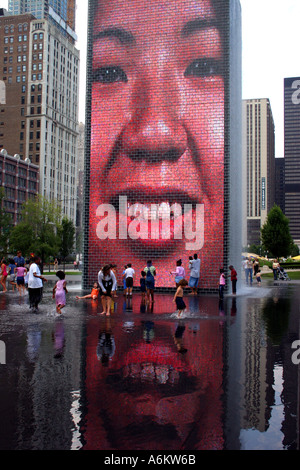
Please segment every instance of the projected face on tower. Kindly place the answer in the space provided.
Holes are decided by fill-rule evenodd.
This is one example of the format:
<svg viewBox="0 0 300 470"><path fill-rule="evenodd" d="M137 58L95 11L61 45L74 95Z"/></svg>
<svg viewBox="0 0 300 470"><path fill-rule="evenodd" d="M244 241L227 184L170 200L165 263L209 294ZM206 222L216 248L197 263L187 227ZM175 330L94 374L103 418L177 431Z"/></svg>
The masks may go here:
<svg viewBox="0 0 300 470"><path fill-rule="evenodd" d="M174 285L168 271L176 259L181 258L187 267L189 255L196 253L200 256L203 268L218 265L223 256L224 170L224 83L223 39L217 5L221 2L206 0L129 0L112 0L94 2L93 23L93 48L91 86L91 149L90 154L89 259L99 266L109 262L122 266L128 262L138 269L144 267L150 257L157 270L157 285L165 286ZM206 283L215 282L207 278Z"/></svg>

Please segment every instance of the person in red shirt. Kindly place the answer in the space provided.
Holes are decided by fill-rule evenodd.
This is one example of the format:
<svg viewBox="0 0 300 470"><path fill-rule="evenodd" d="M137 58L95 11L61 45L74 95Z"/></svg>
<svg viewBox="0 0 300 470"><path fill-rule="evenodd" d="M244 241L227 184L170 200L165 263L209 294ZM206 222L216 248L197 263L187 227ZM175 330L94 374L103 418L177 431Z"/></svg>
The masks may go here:
<svg viewBox="0 0 300 470"><path fill-rule="evenodd" d="M237 273L233 266L231 265L230 264L229 268L231 272L231 276L232 290L232 294L235 295L236 295L236 291L237 277Z"/></svg>

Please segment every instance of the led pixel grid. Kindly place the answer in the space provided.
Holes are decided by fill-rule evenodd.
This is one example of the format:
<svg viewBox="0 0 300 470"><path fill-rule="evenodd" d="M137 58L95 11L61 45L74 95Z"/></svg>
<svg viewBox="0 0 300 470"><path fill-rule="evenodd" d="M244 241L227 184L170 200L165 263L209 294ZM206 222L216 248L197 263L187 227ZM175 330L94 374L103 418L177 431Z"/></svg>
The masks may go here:
<svg viewBox="0 0 300 470"><path fill-rule="evenodd" d="M140 273L150 258L156 269L156 287L175 287L174 273L177 260L181 259L189 280L188 260L196 252L201 261L199 288L216 290L219 277L219 270L227 261L227 169L228 162L226 121L228 109L229 57L229 2L222 0L109 0L89 1L89 27L86 162L86 198L85 279L90 286L96 279L99 269L106 264L117 264L118 284L122 286L122 273L126 264L131 263L136 273L135 286L139 285Z"/></svg>

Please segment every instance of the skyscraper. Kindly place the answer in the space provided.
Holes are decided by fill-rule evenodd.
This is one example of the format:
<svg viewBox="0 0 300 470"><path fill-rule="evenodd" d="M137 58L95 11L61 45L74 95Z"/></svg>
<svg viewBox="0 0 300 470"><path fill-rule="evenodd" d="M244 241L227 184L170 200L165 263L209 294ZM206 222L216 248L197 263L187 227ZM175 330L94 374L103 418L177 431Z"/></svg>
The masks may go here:
<svg viewBox="0 0 300 470"><path fill-rule="evenodd" d="M275 149L274 145L275 137L275 130L271 107L268 99L251 99L243 101L243 159L247 164L247 183L246 187L247 199L247 245L256 244L260 244L260 229L264 223L269 212L275 202L275 191L274 187L275 179Z"/></svg>
<svg viewBox="0 0 300 470"><path fill-rule="evenodd" d="M300 215L299 211L300 203L300 77L298 78L284 78L284 147L285 169L285 215L289 218L290 224L290 232L294 242L300 246Z"/></svg>
<svg viewBox="0 0 300 470"><path fill-rule="evenodd" d="M38 19L48 19L48 21L53 22L60 30L60 32L75 41L76 40L75 27L75 11L76 9L75 0L9 0L8 7L10 12L14 15L29 13L33 14Z"/></svg>

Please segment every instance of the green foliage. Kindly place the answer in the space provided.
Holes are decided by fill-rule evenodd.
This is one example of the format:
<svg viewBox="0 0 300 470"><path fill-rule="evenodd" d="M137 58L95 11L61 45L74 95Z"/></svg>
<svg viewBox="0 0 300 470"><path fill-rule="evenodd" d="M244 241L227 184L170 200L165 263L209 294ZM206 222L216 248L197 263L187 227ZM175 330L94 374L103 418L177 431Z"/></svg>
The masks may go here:
<svg viewBox="0 0 300 470"><path fill-rule="evenodd" d="M290 253L293 242L292 238L290 234L289 225L289 221L288 219L277 205L274 205L270 211L268 215L267 219L265 223L261 229L261 236L262 242L264 249L269 252L269 258L271 254L272 255L277 258L282 257L287 257Z"/></svg>
<svg viewBox="0 0 300 470"><path fill-rule="evenodd" d="M72 221L65 217L64 217L60 226L58 230L58 235L59 233L61 243L60 248L60 253L63 259L65 260L66 258L73 250L75 239L75 229L74 225Z"/></svg>
<svg viewBox="0 0 300 470"><path fill-rule="evenodd" d="M0 253L1 257L7 254L8 248L8 244L9 236L11 228L11 216L5 212L4 208L2 207L3 205L3 201L5 197L5 193L4 188L0 187Z"/></svg>
<svg viewBox="0 0 300 470"><path fill-rule="evenodd" d="M21 222L13 228L11 232L9 242L10 240L10 251L15 254L19 250L26 255L35 250L35 238L33 234L33 228L29 223Z"/></svg>
<svg viewBox="0 0 300 470"><path fill-rule="evenodd" d="M56 256L61 249L64 253L72 251L74 240L75 229L73 223L66 218L62 218L62 211L60 205L55 201L49 201L45 198L41 196L37 196L34 200L29 200L25 203L21 212L21 222L13 228L10 237L10 251L16 252L19 248L26 257L33 253L40 256L43 264L49 256Z"/></svg>

